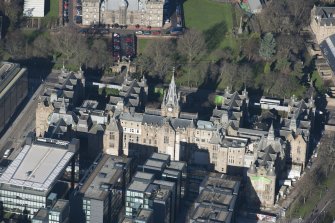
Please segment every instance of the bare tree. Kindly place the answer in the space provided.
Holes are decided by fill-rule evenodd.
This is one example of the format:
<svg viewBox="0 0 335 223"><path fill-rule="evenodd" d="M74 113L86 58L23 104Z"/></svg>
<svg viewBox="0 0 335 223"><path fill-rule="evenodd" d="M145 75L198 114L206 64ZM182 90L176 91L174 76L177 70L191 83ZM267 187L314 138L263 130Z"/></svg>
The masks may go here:
<svg viewBox="0 0 335 223"><path fill-rule="evenodd" d="M39 35L34 41L31 48L34 56L43 57L49 56L52 52L52 48L50 48L50 40L44 35Z"/></svg>
<svg viewBox="0 0 335 223"><path fill-rule="evenodd" d="M85 59L83 56L83 52L85 52L87 45L85 38L83 36L79 35L73 30L69 28L65 28L60 31L60 32L56 34L52 37L52 41L54 48L54 50L60 53L64 58L67 64L72 62L73 65L79 66L84 63Z"/></svg>
<svg viewBox="0 0 335 223"><path fill-rule="evenodd" d="M151 58L148 57L144 55L138 55L135 60L135 63L138 68L139 68L140 72L140 74L141 78L144 74L144 73L148 72L149 69L152 62Z"/></svg>
<svg viewBox="0 0 335 223"><path fill-rule="evenodd" d="M5 50L14 58L19 58L23 56L21 55L25 55L25 53L26 41L23 35L20 31L15 31L8 34L5 39Z"/></svg>
<svg viewBox="0 0 335 223"><path fill-rule="evenodd" d="M204 38L203 34L195 30L191 29L186 31L184 35L178 40L178 49L181 55L185 56L187 61L188 69L188 87L190 83L190 71L194 61L202 56L202 55L206 50L205 38Z"/></svg>
<svg viewBox="0 0 335 223"><path fill-rule="evenodd" d="M249 38L245 41L243 43L242 51L247 57L249 61L254 58L258 56L257 51L258 53L259 45L259 38L254 37L250 37L252 38Z"/></svg>
<svg viewBox="0 0 335 223"><path fill-rule="evenodd" d="M233 63L222 62L220 69L220 77L221 85L225 86L229 86L231 89L235 84L237 72L237 65Z"/></svg>
<svg viewBox="0 0 335 223"><path fill-rule="evenodd" d="M101 68L105 68L106 65L111 63L112 62L108 52L107 49L107 42L101 39L97 39L96 41L95 39L90 49L90 57L89 64L93 67Z"/></svg>
<svg viewBox="0 0 335 223"><path fill-rule="evenodd" d="M173 65L173 57L175 45L174 47L173 43L169 40L152 40L147 46L143 54L145 56L151 59L152 63L152 67L149 71L149 73L155 76L161 77L163 80L168 70L172 70L171 68Z"/></svg>

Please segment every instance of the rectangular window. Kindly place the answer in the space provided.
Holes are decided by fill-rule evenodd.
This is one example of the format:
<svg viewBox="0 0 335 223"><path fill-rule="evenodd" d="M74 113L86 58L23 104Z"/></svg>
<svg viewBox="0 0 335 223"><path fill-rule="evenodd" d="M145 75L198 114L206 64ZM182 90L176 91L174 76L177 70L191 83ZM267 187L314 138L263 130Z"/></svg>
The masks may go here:
<svg viewBox="0 0 335 223"><path fill-rule="evenodd" d="M164 136L164 143L167 144L169 143L169 137L168 136Z"/></svg>

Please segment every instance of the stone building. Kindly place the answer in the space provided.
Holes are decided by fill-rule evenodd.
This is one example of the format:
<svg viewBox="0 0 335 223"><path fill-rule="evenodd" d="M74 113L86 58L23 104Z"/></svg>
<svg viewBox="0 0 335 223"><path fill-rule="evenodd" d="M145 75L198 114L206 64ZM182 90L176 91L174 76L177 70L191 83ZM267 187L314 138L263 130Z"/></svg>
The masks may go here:
<svg viewBox="0 0 335 223"><path fill-rule="evenodd" d="M37 111L38 134L46 134L52 138L77 137L90 148L85 154L95 154L102 151L110 155L126 155L134 158L135 162L142 163L154 152L158 152L169 155L172 161L185 161L191 165L196 165L223 173L244 176L248 181L247 188L254 198L259 197L258 204L265 208L273 205L275 201L276 180L281 179L286 179L284 174L287 166L296 165L304 167L315 112L313 98L307 102L298 100L294 97L288 100L283 100L278 106L283 109L280 113L282 115L276 129L272 124L268 131L256 129L243 128L248 116L248 109L249 99L246 89L240 94L227 89L223 95L223 101L221 105L214 109L210 120L199 120L197 114L184 113L173 76L169 87L165 93L160 108L155 109L144 106L148 91L145 79L138 81L126 78L120 89L119 95L110 97L105 109L94 101L86 100L79 106L74 102L80 88L67 84L65 89L60 86L55 90L47 90L41 98ZM70 78L72 84L81 83L80 79ZM74 91L65 90L68 88Z"/></svg>
<svg viewBox="0 0 335 223"><path fill-rule="evenodd" d="M83 25L86 25L99 24L100 14L100 0L83 0L82 3L82 21Z"/></svg>
<svg viewBox="0 0 335 223"><path fill-rule="evenodd" d="M68 72L64 69L63 69L58 77L57 83L55 83L53 87L47 87L41 96L39 96L37 109L36 110L36 135L43 137L45 133L48 129L50 122L50 115L54 112L65 113L68 115L66 110L74 108L79 102L83 94L85 80L83 77L83 73L80 71L76 73Z"/></svg>
<svg viewBox="0 0 335 223"><path fill-rule="evenodd" d="M334 34L335 34L335 16L334 18L335 11L335 7L320 7L314 6L312 10L311 11L311 23L310 25L318 43L319 44L328 37Z"/></svg>
<svg viewBox="0 0 335 223"><path fill-rule="evenodd" d="M275 132L272 124L267 137L263 136L257 144L258 147L255 153L256 158L254 164L253 162L247 172L247 192L251 195L247 197L247 201L250 206L257 205L261 207L268 208L273 206L275 202L276 180L282 176L283 171L285 167L286 157L286 143L278 137L275 137Z"/></svg>
<svg viewBox="0 0 335 223"><path fill-rule="evenodd" d="M288 109L287 116L282 117L280 123L280 135L284 137L288 142L290 147L288 159L289 157L289 163L295 165L299 165L302 169L305 167L310 141L310 132L313 127L315 114L315 107L313 98L310 98L308 102L301 100L298 101L293 95L287 105Z"/></svg>
<svg viewBox="0 0 335 223"><path fill-rule="evenodd" d="M134 25L157 27L163 27L163 7L165 2L161 0L107 0L83 0L83 25L101 24L105 24Z"/></svg>
<svg viewBox="0 0 335 223"><path fill-rule="evenodd" d="M247 173L248 177L247 192L249 196L246 196L247 200L249 206L254 207L263 207L268 208L273 206L275 202L276 174L273 166L268 167L268 166L261 165L257 167L254 165L249 168Z"/></svg>

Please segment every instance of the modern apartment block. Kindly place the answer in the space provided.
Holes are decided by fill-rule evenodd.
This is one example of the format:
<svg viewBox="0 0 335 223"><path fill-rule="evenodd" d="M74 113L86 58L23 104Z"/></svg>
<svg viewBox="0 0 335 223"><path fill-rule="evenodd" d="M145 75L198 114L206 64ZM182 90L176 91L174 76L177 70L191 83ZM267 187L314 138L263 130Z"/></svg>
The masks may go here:
<svg viewBox="0 0 335 223"><path fill-rule="evenodd" d="M108 155L105 154L97 164L94 170L80 188L79 191L83 198L82 208L85 213L86 218L86 222L99 223L111 222L119 223L121 211L124 205L125 193L125 189L130 179L131 163L131 159L127 158Z"/></svg>
<svg viewBox="0 0 335 223"><path fill-rule="evenodd" d="M240 186L240 181L229 176L217 173L211 173L202 181L200 188L200 192L194 204L193 211L190 213L189 220L190 223L204 222L221 222L230 223L235 222L235 218L236 208L238 201L239 192Z"/></svg>
<svg viewBox="0 0 335 223"><path fill-rule="evenodd" d="M132 181L127 190L126 199L126 219L128 218L136 219L142 209L148 209L153 211L152 215L153 219L153 222L162 222L171 223L175 222L180 206L182 196L185 196L186 186L186 165L184 162L172 161L170 155L158 153L154 153L145 161L143 165L138 166L138 172L133 176Z"/></svg>
<svg viewBox="0 0 335 223"><path fill-rule="evenodd" d="M37 213L40 208L52 208L58 199L62 199L70 188L68 183L59 180L64 174L67 167L74 162L74 157L79 148L79 141L74 139L70 142L43 138L39 138L35 140L28 138L26 144L20 153L5 171L0 178L0 198L3 204L4 211L20 215L25 211L29 217L33 217Z"/></svg>
<svg viewBox="0 0 335 223"><path fill-rule="evenodd" d="M17 108L26 97L28 93L28 73L26 68L21 68L19 64L12 63L6 62L0 62L0 132L1 132L14 114Z"/></svg>
<svg viewBox="0 0 335 223"><path fill-rule="evenodd" d="M68 223L69 221L69 215L70 209L68 200L64 200L60 199L56 201L56 203L52 206L53 207L48 209L46 208L40 208L37 213L36 213L32 219L32 223Z"/></svg>
<svg viewBox="0 0 335 223"><path fill-rule="evenodd" d="M160 188L159 185L153 184L152 179L155 177L151 174L143 173L138 173L134 178L132 182L127 189L126 196L126 216L136 218L139 212L143 209L151 209L153 212L153 222L171 223L171 209L172 195L170 190ZM143 179L141 175L145 175Z"/></svg>

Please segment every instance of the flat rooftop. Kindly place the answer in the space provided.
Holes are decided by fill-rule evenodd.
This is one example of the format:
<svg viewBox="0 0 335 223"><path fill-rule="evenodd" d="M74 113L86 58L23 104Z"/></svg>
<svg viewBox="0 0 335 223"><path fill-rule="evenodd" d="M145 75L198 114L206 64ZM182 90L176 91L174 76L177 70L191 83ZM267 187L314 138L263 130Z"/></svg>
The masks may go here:
<svg viewBox="0 0 335 223"><path fill-rule="evenodd" d="M55 204L52 208L51 211L60 212L62 212L64 209L65 208L69 205L69 201L68 200L58 199Z"/></svg>
<svg viewBox="0 0 335 223"><path fill-rule="evenodd" d="M88 179L81 188L79 192L83 193L85 198L89 198L93 199L104 200L108 194L108 190L110 186L122 180L123 167L129 163L131 159L117 156L113 156L105 154L100 161Z"/></svg>
<svg viewBox="0 0 335 223"><path fill-rule="evenodd" d="M148 166L157 168L162 169L165 163L162 161L154 160L150 158L146 161L145 166Z"/></svg>
<svg viewBox="0 0 335 223"><path fill-rule="evenodd" d="M230 223L232 219L232 213L220 208L213 207L209 206L199 205L193 212L191 218L192 219L197 221L198 222L211 222L226 223Z"/></svg>
<svg viewBox="0 0 335 223"><path fill-rule="evenodd" d="M180 161L171 161L170 164L171 165L167 167L170 169L173 169L181 171L185 170L186 172L186 162Z"/></svg>
<svg viewBox="0 0 335 223"><path fill-rule="evenodd" d="M166 169L163 171L163 175L166 176L170 177L168 176L172 177L171 176L175 177L179 177L181 173L180 171L171 169Z"/></svg>
<svg viewBox="0 0 335 223"><path fill-rule="evenodd" d="M150 182L154 179L154 175L150 173L142 172L137 171L133 178L134 179L142 179L147 181L151 181Z"/></svg>
<svg viewBox="0 0 335 223"><path fill-rule="evenodd" d="M47 220L48 220L49 212L46 208L40 208L35 215L34 214L33 220L38 220L43 222Z"/></svg>
<svg viewBox="0 0 335 223"><path fill-rule="evenodd" d="M153 153L150 158L155 160L168 161L170 160L170 155L159 153Z"/></svg>
<svg viewBox="0 0 335 223"><path fill-rule="evenodd" d="M150 182L146 182L139 180L135 179L129 186L127 190L135 191L144 193L148 188L150 184Z"/></svg>
<svg viewBox="0 0 335 223"><path fill-rule="evenodd" d="M226 194L219 192L214 191L207 189L204 190L203 189L198 197L197 202L198 203L202 203L211 204L222 208L226 208L227 210L231 209L235 209L234 208L236 201L236 196L232 194Z"/></svg>
<svg viewBox="0 0 335 223"><path fill-rule="evenodd" d="M148 222L150 219L153 213L153 211L149 209L141 209L141 210L138 215L138 216L133 219L131 217L127 217L126 215L125 219L121 222L124 223L134 223L136 220L142 222Z"/></svg>
<svg viewBox="0 0 335 223"><path fill-rule="evenodd" d="M170 194L170 190L164 189L159 189L156 194L155 199L157 201L165 201L169 198Z"/></svg>
<svg viewBox="0 0 335 223"><path fill-rule="evenodd" d="M12 185L20 187L27 187L39 191L48 191L68 164L75 153L67 149L68 142L57 140L53 140L53 142L33 142L32 145L25 145L20 153L9 166L0 178L0 183Z"/></svg>
<svg viewBox="0 0 335 223"><path fill-rule="evenodd" d="M222 174L216 173L210 173L203 181L200 186L204 188L219 190L227 192L227 193L238 194L239 189L240 185L240 181L235 177L230 176Z"/></svg>
<svg viewBox="0 0 335 223"><path fill-rule="evenodd" d="M19 64L7 62L0 62L0 99L4 93L12 86L12 82L13 83L21 77L26 70L27 69L23 68L21 69Z"/></svg>

